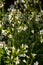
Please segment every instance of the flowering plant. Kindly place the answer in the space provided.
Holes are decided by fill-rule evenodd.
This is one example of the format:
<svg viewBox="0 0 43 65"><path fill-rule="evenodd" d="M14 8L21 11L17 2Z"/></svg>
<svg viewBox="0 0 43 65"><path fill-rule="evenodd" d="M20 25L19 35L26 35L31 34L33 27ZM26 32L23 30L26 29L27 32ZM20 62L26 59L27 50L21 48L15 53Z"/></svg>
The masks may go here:
<svg viewBox="0 0 43 65"><path fill-rule="evenodd" d="M14 4L11 4L7 10L7 11L6 13L4 7L5 1L6 0L0 0L0 65L4 65L2 64L7 65L42 65L43 63L43 11L41 6L41 2L38 0L18 0L14 1Z"/></svg>

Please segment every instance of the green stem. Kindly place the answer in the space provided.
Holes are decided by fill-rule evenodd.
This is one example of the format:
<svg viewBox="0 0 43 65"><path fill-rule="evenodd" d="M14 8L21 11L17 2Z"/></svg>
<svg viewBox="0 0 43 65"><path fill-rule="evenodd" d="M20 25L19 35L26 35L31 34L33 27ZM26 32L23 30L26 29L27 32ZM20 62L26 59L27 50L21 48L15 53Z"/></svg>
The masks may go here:
<svg viewBox="0 0 43 65"><path fill-rule="evenodd" d="M31 65L32 65L33 59L32 57L30 64Z"/></svg>

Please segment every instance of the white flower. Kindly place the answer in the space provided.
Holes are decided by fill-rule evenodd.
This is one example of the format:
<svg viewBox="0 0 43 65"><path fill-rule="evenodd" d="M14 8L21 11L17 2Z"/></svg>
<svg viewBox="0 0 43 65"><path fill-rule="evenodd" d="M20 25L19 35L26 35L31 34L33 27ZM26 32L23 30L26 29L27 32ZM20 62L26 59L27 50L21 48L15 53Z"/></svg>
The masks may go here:
<svg viewBox="0 0 43 65"><path fill-rule="evenodd" d="M25 50L25 53L29 52L27 51L29 50Z"/></svg>
<svg viewBox="0 0 43 65"><path fill-rule="evenodd" d="M14 5L16 5L18 2L19 1L14 1Z"/></svg>
<svg viewBox="0 0 43 65"><path fill-rule="evenodd" d="M38 61L37 60L34 64L34 65L38 65Z"/></svg>
<svg viewBox="0 0 43 65"><path fill-rule="evenodd" d="M23 62L26 63L26 60L24 58Z"/></svg>
<svg viewBox="0 0 43 65"><path fill-rule="evenodd" d="M42 17L43 14L43 11L42 9L39 13Z"/></svg>
<svg viewBox="0 0 43 65"><path fill-rule="evenodd" d="M9 31L5 30L2 30L2 34L6 36Z"/></svg>
<svg viewBox="0 0 43 65"><path fill-rule="evenodd" d="M23 28L23 26L20 26L17 28L18 32L21 32L23 29L24 31L28 28L25 24Z"/></svg>
<svg viewBox="0 0 43 65"><path fill-rule="evenodd" d="M0 48L3 48L5 44L5 42L4 41L0 41Z"/></svg>
<svg viewBox="0 0 43 65"><path fill-rule="evenodd" d="M16 14L14 13L16 13L16 9L12 9L12 13Z"/></svg>
<svg viewBox="0 0 43 65"><path fill-rule="evenodd" d="M32 13L31 17L33 18L33 17L35 13L36 12L30 12Z"/></svg>
<svg viewBox="0 0 43 65"><path fill-rule="evenodd" d="M43 43L43 39L41 35L40 39L41 43Z"/></svg>
<svg viewBox="0 0 43 65"><path fill-rule="evenodd" d="M19 3L19 0L17 0L17 3Z"/></svg>
<svg viewBox="0 0 43 65"><path fill-rule="evenodd" d="M11 9L11 11L8 16L8 21L9 19L10 23L14 20L14 14L16 13L16 9Z"/></svg>
<svg viewBox="0 0 43 65"><path fill-rule="evenodd" d="M23 29L23 27L21 26L17 28L18 32L21 32Z"/></svg>
<svg viewBox="0 0 43 65"><path fill-rule="evenodd" d="M12 38L12 35L10 33L8 37L11 38Z"/></svg>
<svg viewBox="0 0 43 65"><path fill-rule="evenodd" d="M42 19L40 17L42 16L39 14L37 15L36 16L35 22L36 21L40 21Z"/></svg>
<svg viewBox="0 0 43 65"><path fill-rule="evenodd" d="M0 8L1 8L5 5L3 3L0 3Z"/></svg>
<svg viewBox="0 0 43 65"><path fill-rule="evenodd" d="M31 57L27 56L25 57L29 58Z"/></svg>
<svg viewBox="0 0 43 65"><path fill-rule="evenodd" d="M28 48L28 45L25 44L25 48Z"/></svg>
<svg viewBox="0 0 43 65"><path fill-rule="evenodd" d="M10 55L11 50L10 52L10 50L6 50L8 56L9 55Z"/></svg>
<svg viewBox="0 0 43 65"><path fill-rule="evenodd" d="M22 44L21 48L24 48L24 44Z"/></svg>
<svg viewBox="0 0 43 65"><path fill-rule="evenodd" d="M25 25L23 29L25 31L28 27Z"/></svg>
<svg viewBox="0 0 43 65"><path fill-rule="evenodd" d="M16 61L14 61L16 65L20 63L20 61L18 57L18 55L14 60Z"/></svg>
<svg viewBox="0 0 43 65"><path fill-rule="evenodd" d="M11 55L11 59L13 59L13 55Z"/></svg>
<svg viewBox="0 0 43 65"><path fill-rule="evenodd" d="M24 49L28 48L28 45L24 44L26 45L22 44L21 48L25 48Z"/></svg>
<svg viewBox="0 0 43 65"><path fill-rule="evenodd" d="M25 8L27 8L27 6L28 5L24 4Z"/></svg>
<svg viewBox="0 0 43 65"><path fill-rule="evenodd" d="M28 55L24 54L21 54L20 57L26 57Z"/></svg>
<svg viewBox="0 0 43 65"><path fill-rule="evenodd" d="M14 17L18 20L19 17L17 16Z"/></svg>
<svg viewBox="0 0 43 65"><path fill-rule="evenodd" d="M41 39L41 43L43 43L43 39Z"/></svg>
<svg viewBox="0 0 43 65"><path fill-rule="evenodd" d="M5 50L8 50L8 47L4 47Z"/></svg>
<svg viewBox="0 0 43 65"><path fill-rule="evenodd" d="M40 29L40 34L43 34L43 28L41 31Z"/></svg>
<svg viewBox="0 0 43 65"><path fill-rule="evenodd" d="M21 0L22 3L25 3L25 0Z"/></svg>
<svg viewBox="0 0 43 65"><path fill-rule="evenodd" d="M12 50L15 50L15 47L13 45Z"/></svg>
<svg viewBox="0 0 43 65"><path fill-rule="evenodd" d="M14 31L14 28L12 28L12 31Z"/></svg>
<svg viewBox="0 0 43 65"><path fill-rule="evenodd" d="M11 25L14 27L14 24Z"/></svg>
<svg viewBox="0 0 43 65"><path fill-rule="evenodd" d="M4 29L3 31L2 29L2 34L6 34Z"/></svg>
<svg viewBox="0 0 43 65"><path fill-rule="evenodd" d="M13 17L12 11L9 15L9 20L11 23L13 19L12 15Z"/></svg>
<svg viewBox="0 0 43 65"><path fill-rule="evenodd" d="M40 11L43 13L43 10Z"/></svg>
<svg viewBox="0 0 43 65"><path fill-rule="evenodd" d="M34 0L34 3L38 3L38 0Z"/></svg>
<svg viewBox="0 0 43 65"><path fill-rule="evenodd" d="M15 49L14 45L12 48L12 52L14 53Z"/></svg>
<svg viewBox="0 0 43 65"><path fill-rule="evenodd" d="M20 50L18 47L16 54L18 54Z"/></svg>
<svg viewBox="0 0 43 65"><path fill-rule="evenodd" d="M3 48L3 44L1 42L0 44L0 48Z"/></svg>
<svg viewBox="0 0 43 65"><path fill-rule="evenodd" d="M32 52L32 56L34 57L38 54L33 53Z"/></svg>
<svg viewBox="0 0 43 65"><path fill-rule="evenodd" d="M34 33L34 30L31 30L32 33Z"/></svg>
<svg viewBox="0 0 43 65"><path fill-rule="evenodd" d="M22 24L20 23L22 22L18 21L19 24Z"/></svg>

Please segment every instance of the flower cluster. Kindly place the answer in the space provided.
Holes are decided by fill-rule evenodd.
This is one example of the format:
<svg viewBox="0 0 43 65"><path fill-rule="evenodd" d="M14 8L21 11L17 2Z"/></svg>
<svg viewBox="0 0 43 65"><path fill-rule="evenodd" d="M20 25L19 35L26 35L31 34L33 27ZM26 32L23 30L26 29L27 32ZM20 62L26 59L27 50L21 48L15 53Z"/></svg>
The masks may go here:
<svg viewBox="0 0 43 65"><path fill-rule="evenodd" d="M25 57L29 58L27 54L26 56L26 54L28 50L27 51L28 45L24 44L26 45L23 44L19 47L21 48L16 49L15 46L10 47L4 46L4 48L6 52L7 56L5 60L5 63L8 63L9 65L10 60L14 63L16 64L14 65L20 64L21 59L19 58L23 57L26 58ZM24 63L24 60L27 61L24 59L23 61ZM9 62L7 61L8 59L9 61Z"/></svg>
<svg viewBox="0 0 43 65"><path fill-rule="evenodd" d="M41 6L41 2L38 0L14 0L14 4L11 4L7 10L7 12L5 12L6 10L4 8L4 0L0 0L0 65L4 65L2 64L7 65L41 65L39 64L43 63L42 59L43 60L41 53L43 52L43 10ZM41 62L40 60L41 58Z"/></svg>

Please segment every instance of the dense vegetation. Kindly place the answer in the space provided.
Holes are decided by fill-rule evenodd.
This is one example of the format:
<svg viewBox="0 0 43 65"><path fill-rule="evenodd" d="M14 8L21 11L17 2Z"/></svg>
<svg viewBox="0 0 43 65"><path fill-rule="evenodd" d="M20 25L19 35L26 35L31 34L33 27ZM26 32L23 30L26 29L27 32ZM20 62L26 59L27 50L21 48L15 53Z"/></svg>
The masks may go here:
<svg viewBox="0 0 43 65"><path fill-rule="evenodd" d="M0 0L0 65L43 65L43 3L39 0L11 0L13 1L9 0Z"/></svg>

